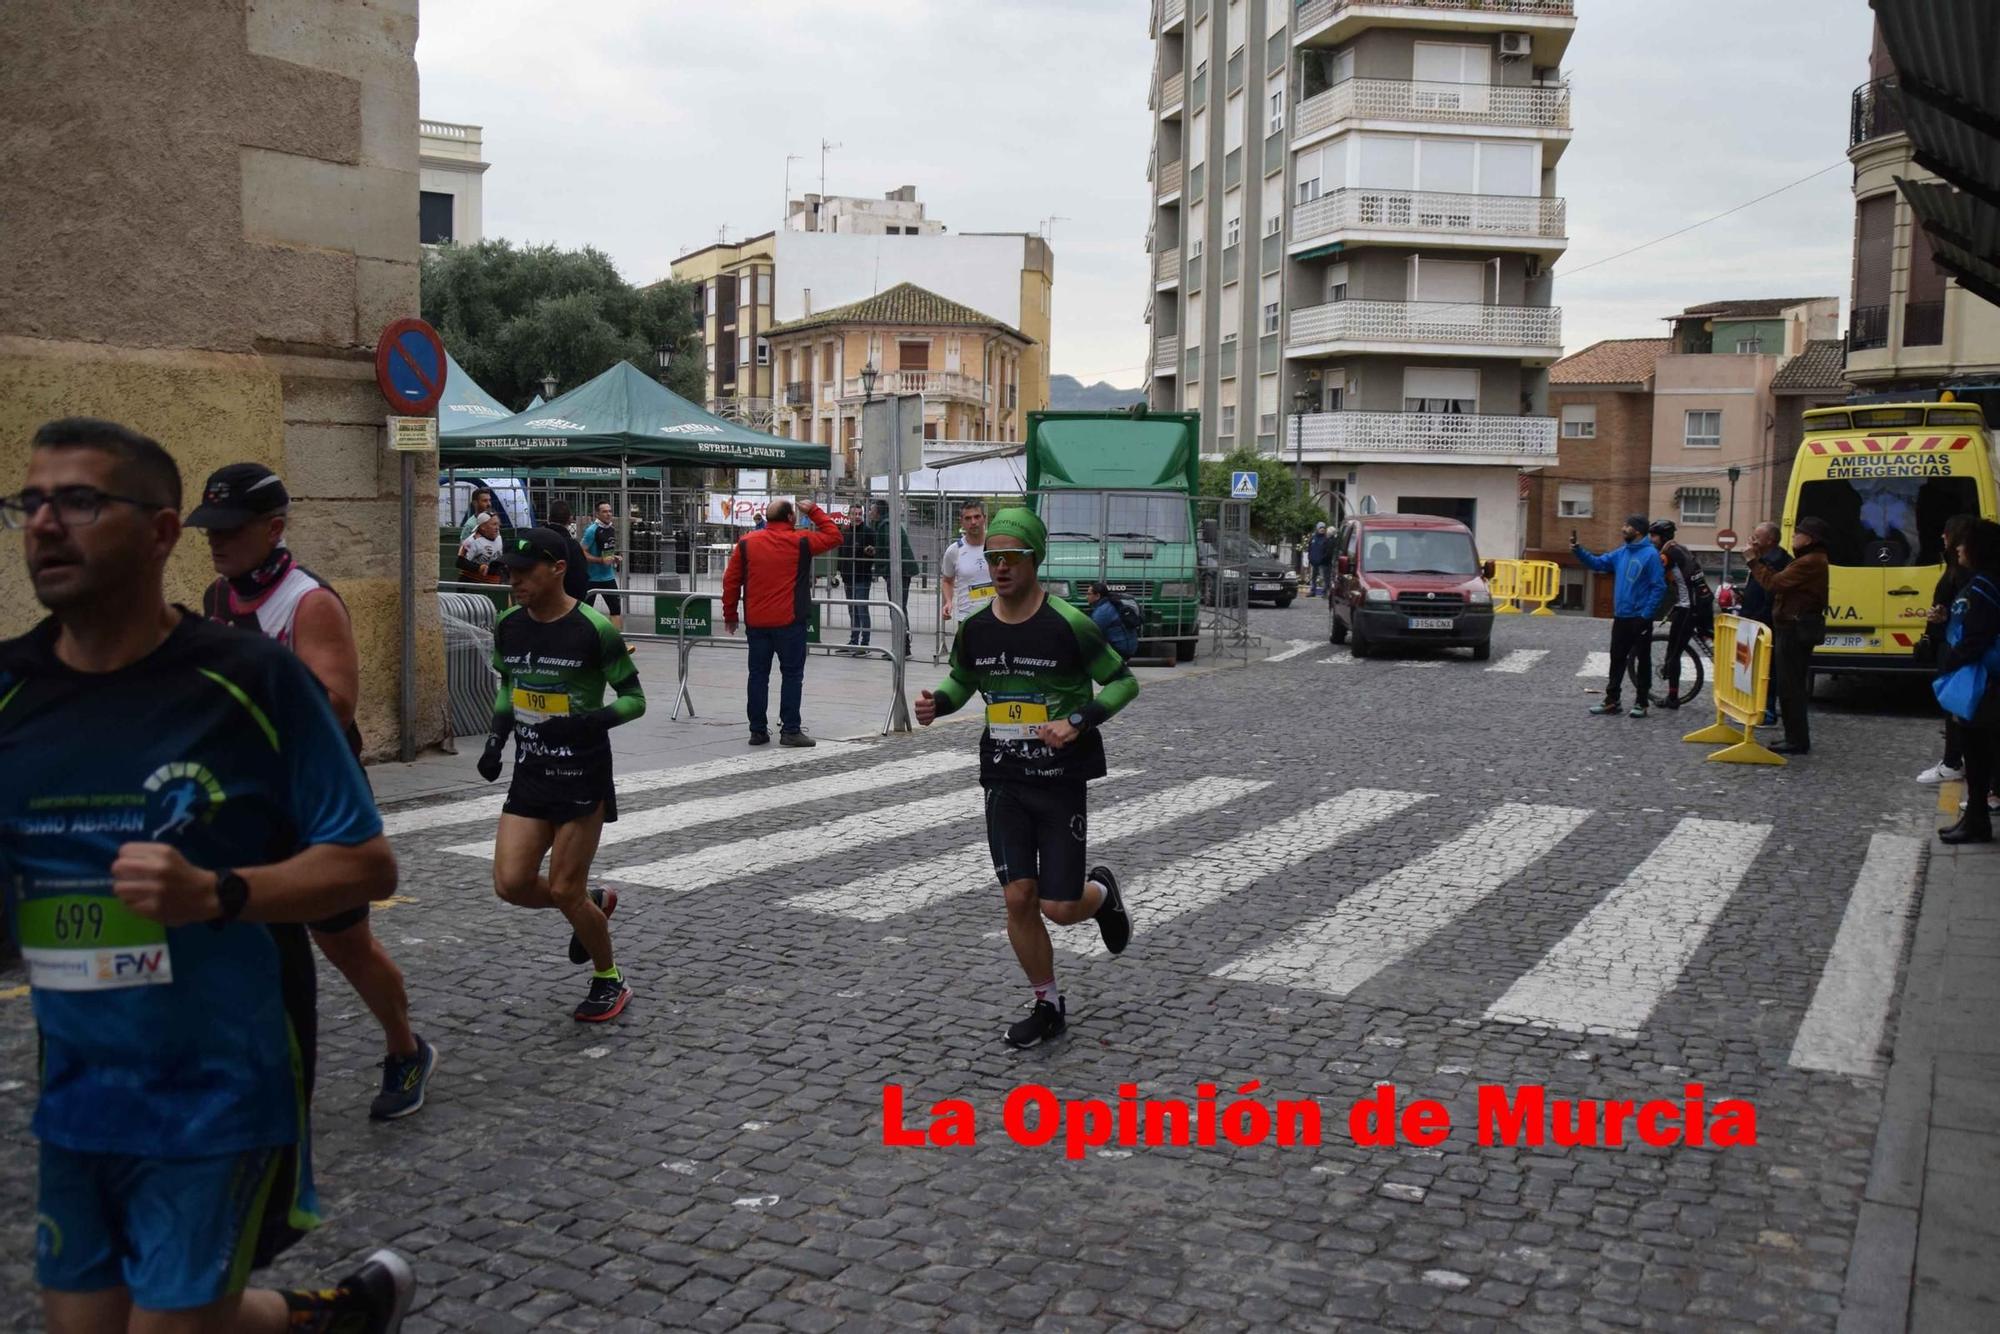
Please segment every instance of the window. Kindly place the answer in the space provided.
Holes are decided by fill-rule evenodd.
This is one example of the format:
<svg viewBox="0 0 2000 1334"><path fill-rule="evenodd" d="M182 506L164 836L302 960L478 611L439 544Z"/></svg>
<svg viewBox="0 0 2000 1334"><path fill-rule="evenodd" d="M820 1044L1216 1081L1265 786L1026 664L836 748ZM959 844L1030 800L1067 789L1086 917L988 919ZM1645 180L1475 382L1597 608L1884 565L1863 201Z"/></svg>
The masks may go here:
<svg viewBox="0 0 2000 1334"><path fill-rule="evenodd" d="M928 341L898 341L898 370L930 370L930 345Z"/></svg>
<svg viewBox="0 0 2000 1334"><path fill-rule="evenodd" d="M1717 410L1689 410L1685 413L1684 446L1688 448L1721 448L1721 412Z"/></svg>
<svg viewBox="0 0 2000 1334"><path fill-rule="evenodd" d="M748 335L738 337L737 343L737 364L746 365L750 362L751 354L751 341Z"/></svg>
<svg viewBox="0 0 2000 1334"><path fill-rule="evenodd" d="M1409 367L1405 369L1403 385L1403 411L1439 414L1471 414L1477 412L1479 378L1477 369Z"/></svg>
<svg viewBox="0 0 2000 1334"><path fill-rule="evenodd" d="M1349 267L1345 262L1328 266L1326 273L1326 298L1328 302L1345 301L1348 296Z"/></svg>
<svg viewBox="0 0 2000 1334"><path fill-rule="evenodd" d="M767 339L761 336L756 339L756 364L760 366L769 366L771 362L771 348Z"/></svg>
<svg viewBox="0 0 2000 1334"><path fill-rule="evenodd" d="M1594 439L1596 435L1595 403L1563 405L1560 410L1562 437L1573 439Z"/></svg>
<svg viewBox="0 0 2000 1334"><path fill-rule="evenodd" d="M1259 434L1274 434L1277 426L1278 404L1278 378L1275 374L1260 377L1258 388Z"/></svg>
<svg viewBox="0 0 2000 1334"><path fill-rule="evenodd" d="M1717 521L1721 495L1720 488L1701 488L1689 487L1680 489L1676 494L1679 513L1679 523L1687 525L1713 526Z"/></svg>
<svg viewBox="0 0 2000 1334"><path fill-rule="evenodd" d="M1320 180L1316 177L1299 180L1296 187L1296 202L1300 205L1308 204L1318 199L1321 193Z"/></svg>
<svg viewBox="0 0 2000 1334"><path fill-rule="evenodd" d="M1268 302L1263 307L1263 313L1262 332L1267 335L1277 333L1279 329L1280 307L1278 302Z"/></svg>
<svg viewBox="0 0 2000 1334"><path fill-rule="evenodd" d="M1593 516L1592 488L1589 484L1569 483L1559 483L1558 516L1564 518L1588 518Z"/></svg>
<svg viewBox="0 0 2000 1334"><path fill-rule="evenodd" d="M771 303L771 285L772 277L769 271L762 271L757 275L756 286L756 300L758 305L768 307Z"/></svg>
<svg viewBox="0 0 2000 1334"><path fill-rule="evenodd" d="M1242 223L1240 215L1227 217L1225 221L1225 247L1231 247L1236 245L1241 241Z"/></svg>
<svg viewBox="0 0 2000 1334"><path fill-rule="evenodd" d="M1281 131L1285 124L1285 95L1282 82L1271 84L1268 96L1268 117L1267 134Z"/></svg>
<svg viewBox="0 0 2000 1334"><path fill-rule="evenodd" d="M1267 335L1278 332L1279 324L1280 286L1278 274L1269 274L1262 277L1260 281L1260 301L1263 319L1262 332Z"/></svg>
<svg viewBox="0 0 2000 1334"><path fill-rule="evenodd" d="M1347 46L1334 53L1327 62L1329 84L1338 84L1352 79L1354 75L1355 53L1353 46Z"/></svg>
<svg viewBox="0 0 2000 1334"><path fill-rule="evenodd" d="M1753 336L1749 338L1736 339L1734 349L1737 354L1756 354L1762 352L1762 338Z"/></svg>
<svg viewBox="0 0 2000 1334"><path fill-rule="evenodd" d="M1208 66L1208 59L1204 58L1197 61L1193 73L1193 79L1199 79L1205 76ZM1196 42L1197 47L1201 47L1202 43L1198 35Z"/></svg>
<svg viewBox="0 0 2000 1334"><path fill-rule="evenodd" d="M1806 481L1799 487L1798 514L1820 517L1833 531L1826 545L1829 559L1834 566L1867 568L1935 566L1942 561L1941 538L1944 522L1953 514L1980 512L1976 480L1970 476Z"/></svg>
<svg viewBox="0 0 2000 1334"><path fill-rule="evenodd" d="M1196 110L1190 120L1186 159L1186 165L1189 173L1204 163L1207 140L1206 112L1202 110Z"/></svg>
<svg viewBox="0 0 2000 1334"><path fill-rule="evenodd" d="M1236 404L1224 404L1219 407L1219 417L1218 434L1223 437L1233 439L1236 428Z"/></svg>
<svg viewBox="0 0 2000 1334"><path fill-rule="evenodd" d="M716 314L717 306L717 284L711 283L705 287L705 313L711 317Z"/></svg>
<svg viewBox="0 0 2000 1334"><path fill-rule="evenodd" d="M1203 235L1195 234L1190 237L1187 254L1190 261L1200 258L1204 250Z"/></svg>
<svg viewBox="0 0 2000 1334"><path fill-rule="evenodd" d="M1245 139L1245 95L1240 91L1229 96L1225 104L1225 152L1234 152L1242 147Z"/></svg>
<svg viewBox="0 0 2000 1334"><path fill-rule="evenodd" d="M454 241L453 205L455 196L444 192L422 191L420 195L420 243L425 245L447 243Z"/></svg>
<svg viewBox="0 0 2000 1334"><path fill-rule="evenodd" d="M1237 339L1240 330L1241 316L1241 295L1240 284L1230 284L1223 287L1218 309L1220 329L1220 341L1225 344L1233 342Z"/></svg>

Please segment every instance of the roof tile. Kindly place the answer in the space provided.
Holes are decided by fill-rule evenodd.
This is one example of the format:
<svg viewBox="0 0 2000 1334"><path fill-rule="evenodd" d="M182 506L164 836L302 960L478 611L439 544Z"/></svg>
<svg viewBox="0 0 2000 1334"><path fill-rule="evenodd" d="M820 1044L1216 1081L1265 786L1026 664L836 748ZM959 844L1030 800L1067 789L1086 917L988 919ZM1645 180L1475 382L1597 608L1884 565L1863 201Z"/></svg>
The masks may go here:
<svg viewBox="0 0 2000 1334"><path fill-rule="evenodd" d="M1656 360L1670 350L1670 340L1665 338L1603 340L1554 363L1550 371L1550 385L1637 384L1652 375Z"/></svg>
<svg viewBox="0 0 2000 1334"><path fill-rule="evenodd" d="M1848 387L1844 379L1845 345L1841 339L1809 340L1804 350L1781 365L1774 376L1771 387L1774 393L1802 393L1843 391Z"/></svg>
<svg viewBox="0 0 2000 1334"><path fill-rule="evenodd" d="M906 281L861 301L832 308L769 328L766 336L777 336L834 325L857 324L922 327L941 326L979 326L996 328L1025 342L1034 341L999 320Z"/></svg>

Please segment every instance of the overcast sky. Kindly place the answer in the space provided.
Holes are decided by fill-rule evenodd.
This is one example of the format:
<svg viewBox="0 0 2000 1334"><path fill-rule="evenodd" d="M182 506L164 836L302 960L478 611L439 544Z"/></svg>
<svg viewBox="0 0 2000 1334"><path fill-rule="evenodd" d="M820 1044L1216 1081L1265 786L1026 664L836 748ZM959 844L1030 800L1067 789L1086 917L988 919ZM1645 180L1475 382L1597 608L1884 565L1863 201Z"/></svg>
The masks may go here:
<svg viewBox="0 0 2000 1334"><path fill-rule="evenodd" d="M665 277L675 256L716 240L763 232L780 222L789 153L792 195L818 189L821 139L842 145L826 156L827 192L873 196L907 183L952 231L1039 231L1052 216L1056 266L1053 370L1130 387L1143 381L1149 146L1147 0L727 0L599 0L565 9L527 0L424 0L419 55L425 117L484 125L486 236L605 249L635 283ZM1659 317L1703 300L1761 296L1847 295L1853 205L1845 156L1849 92L1865 78L1872 19L1862 0L1579 0L1580 22L1565 64L1573 79L1575 138L1559 164L1559 190L1569 201L1570 249L1557 271L1568 351L1602 338L1662 334ZM1562 275L1825 169L1825 174L1716 223L1566 279Z"/></svg>

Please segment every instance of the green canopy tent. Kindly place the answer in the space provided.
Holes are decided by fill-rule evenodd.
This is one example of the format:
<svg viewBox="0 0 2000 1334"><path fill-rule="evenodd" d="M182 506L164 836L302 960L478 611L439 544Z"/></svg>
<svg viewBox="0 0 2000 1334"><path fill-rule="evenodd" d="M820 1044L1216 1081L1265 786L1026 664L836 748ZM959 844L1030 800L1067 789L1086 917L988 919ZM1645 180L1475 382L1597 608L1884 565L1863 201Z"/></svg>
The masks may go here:
<svg viewBox="0 0 2000 1334"><path fill-rule="evenodd" d="M445 387L436 408L440 437L447 437L456 430L505 420L514 414L480 387L447 352Z"/></svg>

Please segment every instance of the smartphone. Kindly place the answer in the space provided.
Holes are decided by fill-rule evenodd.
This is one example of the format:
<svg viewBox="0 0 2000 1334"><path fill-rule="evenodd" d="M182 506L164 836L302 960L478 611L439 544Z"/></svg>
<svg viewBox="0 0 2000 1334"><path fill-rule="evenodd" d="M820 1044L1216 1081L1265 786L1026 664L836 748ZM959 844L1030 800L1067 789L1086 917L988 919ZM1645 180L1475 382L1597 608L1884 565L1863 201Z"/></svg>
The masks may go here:
<svg viewBox="0 0 2000 1334"><path fill-rule="evenodd" d="M1579 544L1578 531L1573 529L1570 535L1571 543L1574 546Z"/></svg>

